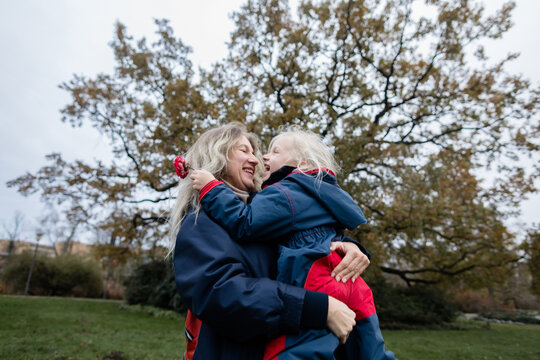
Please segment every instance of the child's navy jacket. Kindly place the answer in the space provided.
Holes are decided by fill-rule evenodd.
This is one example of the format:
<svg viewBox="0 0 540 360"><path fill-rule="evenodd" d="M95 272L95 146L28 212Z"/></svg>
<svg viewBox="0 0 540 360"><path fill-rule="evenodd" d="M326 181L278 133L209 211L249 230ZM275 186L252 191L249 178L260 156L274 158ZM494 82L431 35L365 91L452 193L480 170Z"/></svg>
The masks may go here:
<svg viewBox="0 0 540 360"><path fill-rule="evenodd" d="M384 343L381 336L371 291L360 277L356 284L336 282L329 274L341 259L330 253L330 242L343 239L343 229L353 229L366 221L363 213L350 195L338 186L334 174L326 169L303 172L285 172L283 167L275 174L283 178L266 187L254 197L250 204L244 204L227 186L216 180L209 183L200 192L201 205L209 216L225 228L234 239L247 244L260 243L278 244L277 279L288 284L304 287L309 290L322 291L346 303L356 314L355 334L339 352L348 354L339 358L349 359L356 358L393 359L384 350ZM337 338L327 330L307 329L298 335L282 336L269 343L265 353L265 359L291 359L310 358L316 354L320 359L336 359L334 352L339 344Z"/></svg>
<svg viewBox="0 0 540 360"><path fill-rule="evenodd" d="M244 204L228 186L217 180L212 181L202 189L199 197L203 208L208 215L228 231L232 238L240 242L262 242L271 239L270 244L280 240L277 280L296 286L304 286L308 270L315 259L326 256L330 253L330 242L342 239L343 229L353 229L366 222L365 216L350 195L338 186L334 174L329 170L323 169L320 173L318 169L308 172L293 171L281 180L270 185L254 196L250 204Z"/></svg>

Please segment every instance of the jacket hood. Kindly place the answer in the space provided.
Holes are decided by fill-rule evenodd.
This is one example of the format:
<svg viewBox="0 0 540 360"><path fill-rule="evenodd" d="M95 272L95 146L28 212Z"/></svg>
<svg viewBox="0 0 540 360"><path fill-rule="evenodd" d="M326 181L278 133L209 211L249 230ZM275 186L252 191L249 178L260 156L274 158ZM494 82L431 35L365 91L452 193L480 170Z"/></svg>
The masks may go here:
<svg viewBox="0 0 540 360"><path fill-rule="evenodd" d="M324 170L322 176L317 176L319 172L316 168L315 170L304 172L297 171L293 172L284 179L295 182L299 185L309 194L318 200L322 206L326 208L333 217L344 227L348 229L353 229L362 224L366 223L366 219L363 213L354 200L350 195L338 186L335 176Z"/></svg>

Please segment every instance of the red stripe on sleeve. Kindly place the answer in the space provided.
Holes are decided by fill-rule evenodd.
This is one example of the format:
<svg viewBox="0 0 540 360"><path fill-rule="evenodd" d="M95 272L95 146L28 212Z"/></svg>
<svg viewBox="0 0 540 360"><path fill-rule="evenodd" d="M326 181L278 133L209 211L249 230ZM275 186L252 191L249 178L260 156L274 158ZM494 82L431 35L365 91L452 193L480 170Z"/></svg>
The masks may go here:
<svg viewBox="0 0 540 360"><path fill-rule="evenodd" d="M214 179L205 185L201 190L199 196L199 201L201 201L204 196L212 189L216 186L220 184L223 184L223 182L216 179Z"/></svg>

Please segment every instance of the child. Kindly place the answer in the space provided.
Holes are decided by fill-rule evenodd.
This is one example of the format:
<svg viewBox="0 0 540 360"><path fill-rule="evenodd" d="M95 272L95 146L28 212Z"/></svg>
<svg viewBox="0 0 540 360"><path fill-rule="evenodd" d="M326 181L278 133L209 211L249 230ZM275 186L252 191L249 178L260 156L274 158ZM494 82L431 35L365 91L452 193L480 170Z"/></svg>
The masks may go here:
<svg viewBox="0 0 540 360"><path fill-rule="evenodd" d="M194 171L191 175L195 189L200 190L199 200L206 213L230 233L232 238L242 242L264 240L279 243L278 273L277 280L311 290L325 292L347 304L356 314L356 324L345 345L338 348L338 339L327 330L310 330L294 336L288 335L272 340L265 351L265 359L296 359L314 351L323 359L395 359L393 353L385 350L373 301L371 290L361 278L354 282L341 283L331 277L332 270L340 261L339 254L330 251L330 242L342 239L344 229L353 229L366 221L364 215L351 197L337 185L335 174L336 165L329 148L314 133L298 130L290 130L280 134L271 141L269 153L263 156L265 168L263 190L255 196L250 204L244 204L228 187L204 170Z"/></svg>

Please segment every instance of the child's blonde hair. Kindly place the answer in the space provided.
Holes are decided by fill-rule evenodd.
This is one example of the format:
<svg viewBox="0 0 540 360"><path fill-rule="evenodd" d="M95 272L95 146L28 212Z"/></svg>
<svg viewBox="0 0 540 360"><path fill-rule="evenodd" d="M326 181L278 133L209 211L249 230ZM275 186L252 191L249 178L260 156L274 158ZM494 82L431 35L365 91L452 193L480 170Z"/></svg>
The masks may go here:
<svg viewBox="0 0 540 360"><path fill-rule="evenodd" d="M245 136L249 141L257 158L261 159L259 142L258 138L255 134L248 132L245 126L238 122L232 122L225 125L211 129L202 134L186 153L184 157L186 161L192 169L204 169L208 171L218 179L222 179L227 170L228 160L228 154L242 136ZM200 204L198 198L198 191L193 189L193 183L189 176L180 180L177 189L177 199L174 207L171 212L169 220L170 227L169 234L169 250L167 257L171 256L174 250L177 235L180 229L182 222L190 208L194 209L197 214L200 209ZM255 190L260 190L262 168L260 160L254 175Z"/></svg>
<svg viewBox="0 0 540 360"><path fill-rule="evenodd" d="M315 169L319 170L319 174L321 174L321 169L326 168L337 174L340 169L333 155L331 148L325 144L320 136L311 131L302 129L296 125L291 127L283 128L280 133L271 140L269 147L270 150L276 140L285 137L290 138L290 153L291 157L288 162L299 170L304 171Z"/></svg>

